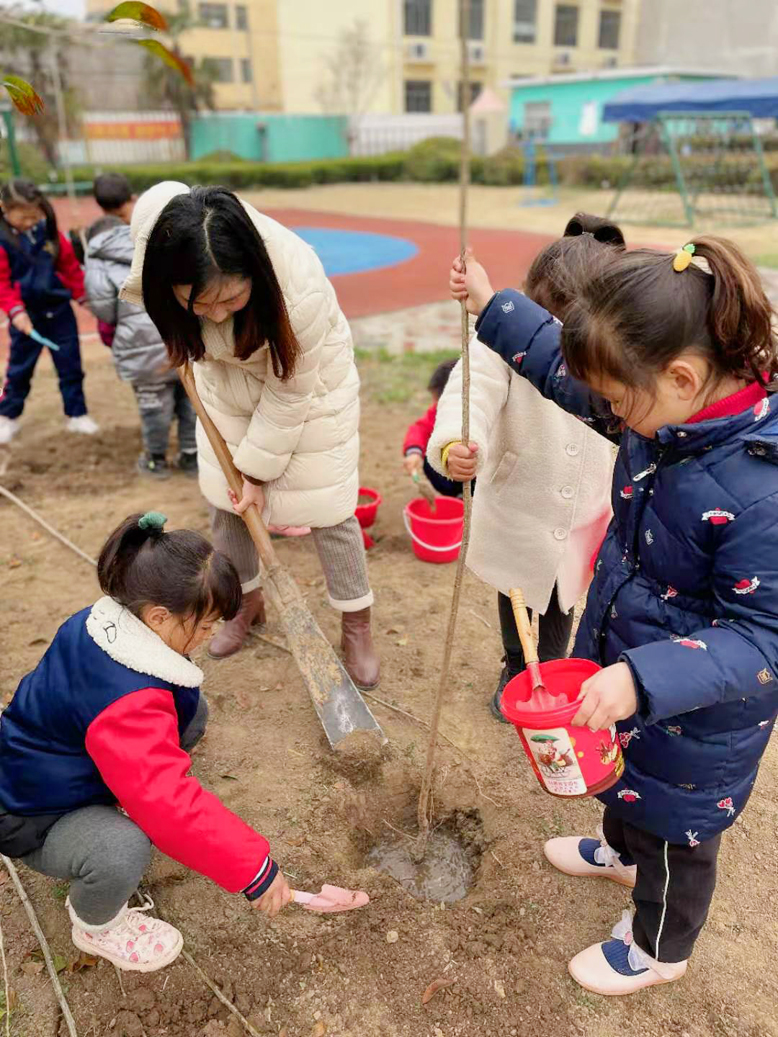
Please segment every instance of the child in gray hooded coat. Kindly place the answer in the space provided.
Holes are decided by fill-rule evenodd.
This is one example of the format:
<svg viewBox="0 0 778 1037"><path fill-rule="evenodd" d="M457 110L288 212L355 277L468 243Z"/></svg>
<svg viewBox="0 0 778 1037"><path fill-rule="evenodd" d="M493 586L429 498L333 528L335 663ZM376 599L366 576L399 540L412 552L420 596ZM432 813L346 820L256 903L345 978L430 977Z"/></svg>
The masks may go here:
<svg viewBox="0 0 778 1037"><path fill-rule="evenodd" d="M119 291L130 270L133 252L129 225L114 216L104 216L90 228L86 254L85 287L91 310L99 320L116 327L111 348L118 376L132 385L139 408L144 452L137 461L140 473L155 478L168 478L167 454L170 432L174 417L178 418L179 469L192 478L197 476L197 451L195 437L196 416L176 373L169 365L167 350L154 324L142 308L119 299Z"/></svg>

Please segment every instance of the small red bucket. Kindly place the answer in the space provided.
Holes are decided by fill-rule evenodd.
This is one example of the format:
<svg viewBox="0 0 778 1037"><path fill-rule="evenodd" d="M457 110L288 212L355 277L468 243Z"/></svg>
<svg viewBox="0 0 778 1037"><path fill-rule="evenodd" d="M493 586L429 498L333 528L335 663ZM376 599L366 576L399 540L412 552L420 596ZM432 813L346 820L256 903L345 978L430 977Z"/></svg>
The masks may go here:
<svg viewBox="0 0 778 1037"><path fill-rule="evenodd" d="M374 524L378 508L382 501L382 497L376 490L366 487L359 487L359 497L368 497L370 501L363 503L358 503L355 509L355 514L361 528L365 550L375 545L372 537L364 531Z"/></svg>
<svg viewBox="0 0 778 1037"><path fill-rule="evenodd" d="M596 663L583 659L564 659L540 664L540 670L547 689L533 691L531 678L527 670L514 678L505 687L501 703L501 712L515 726L526 754L542 787L553 796L569 798L597 795L616 783L624 772L624 761L615 727L592 733L588 727L572 727L570 723L579 708L578 696L582 684L601 669Z"/></svg>
<svg viewBox="0 0 778 1037"><path fill-rule="evenodd" d="M462 542L464 521L464 504L460 498L436 497L434 513L426 499L417 498L409 502L404 509L404 522L412 540L414 553L421 560L437 564L453 562L457 559Z"/></svg>
<svg viewBox="0 0 778 1037"><path fill-rule="evenodd" d="M371 499L367 502L363 503L358 503L355 510L355 514L362 529L371 527L375 521L378 508L382 502L382 498L378 491L374 489L366 487L359 487L359 497L366 497Z"/></svg>

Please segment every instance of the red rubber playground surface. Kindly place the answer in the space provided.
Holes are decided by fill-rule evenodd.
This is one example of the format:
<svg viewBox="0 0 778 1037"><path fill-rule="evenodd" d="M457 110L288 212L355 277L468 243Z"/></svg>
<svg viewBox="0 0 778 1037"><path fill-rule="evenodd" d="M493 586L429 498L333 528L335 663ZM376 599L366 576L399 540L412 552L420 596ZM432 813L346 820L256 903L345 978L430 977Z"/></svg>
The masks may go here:
<svg viewBox="0 0 778 1037"><path fill-rule="evenodd" d="M428 223L380 218L365 218L289 209L269 211L269 215L291 228L313 226L338 230L366 232L404 238L412 242L418 250L415 256L397 265L351 274L333 275L331 279L343 310L348 317L361 317L441 301L448 297L447 283L450 263L459 250L459 235L457 229ZM470 244L487 267L494 283L499 286L520 285L527 270L537 252L553 238L547 236L509 231L476 229L469 236Z"/></svg>
<svg viewBox="0 0 778 1037"><path fill-rule="evenodd" d="M382 218L367 218L290 208L266 210L268 214L290 228L303 227L386 235L411 241L418 251L413 257L395 265L354 273L333 275L332 279L342 308L348 317L356 318L440 301L447 298L447 276L451 260L459 251L458 229L430 223ZM474 229L470 235L470 243L489 270L495 284L502 286L520 284L534 256L551 238L543 235L500 230ZM99 211L92 198L78 201L78 222L87 225L99 216ZM61 229L67 231L75 222L68 200L58 199L55 204Z"/></svg>

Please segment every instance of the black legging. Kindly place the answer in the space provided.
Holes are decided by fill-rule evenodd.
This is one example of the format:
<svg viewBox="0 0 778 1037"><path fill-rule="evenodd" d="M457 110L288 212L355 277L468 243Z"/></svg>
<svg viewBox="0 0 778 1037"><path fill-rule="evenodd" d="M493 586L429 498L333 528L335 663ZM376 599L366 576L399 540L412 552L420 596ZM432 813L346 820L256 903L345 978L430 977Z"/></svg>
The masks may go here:
<svg viewBox="0 0 778 1037"><path fill-rule="evenodd" d="M546 613L539 617L539 639L538 652L540 661L544 662L566 657L574 619L573 610L567 615L560 610L555 584ZM512 676L520 672L525 668L524 654L521 647L510 598L502 593L498 593L498 603L501 631L505 653L506 664ZM533 612L528 609L531 621Z"/></svg>

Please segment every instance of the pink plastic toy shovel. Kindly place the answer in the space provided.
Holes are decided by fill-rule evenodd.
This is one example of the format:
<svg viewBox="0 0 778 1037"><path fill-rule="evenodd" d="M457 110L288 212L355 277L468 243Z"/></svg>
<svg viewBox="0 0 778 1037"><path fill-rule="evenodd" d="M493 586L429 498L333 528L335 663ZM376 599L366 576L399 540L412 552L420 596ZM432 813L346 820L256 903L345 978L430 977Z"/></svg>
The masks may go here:
<svg viewBox="0 0 778 1037"><path fill-rule="evenodd" d="M366 893L325 884L319 893L314 893L292 890L293 901L308 910L319 913L331 913L345 911L366 906L369 902L369 898Z"/></svg>

